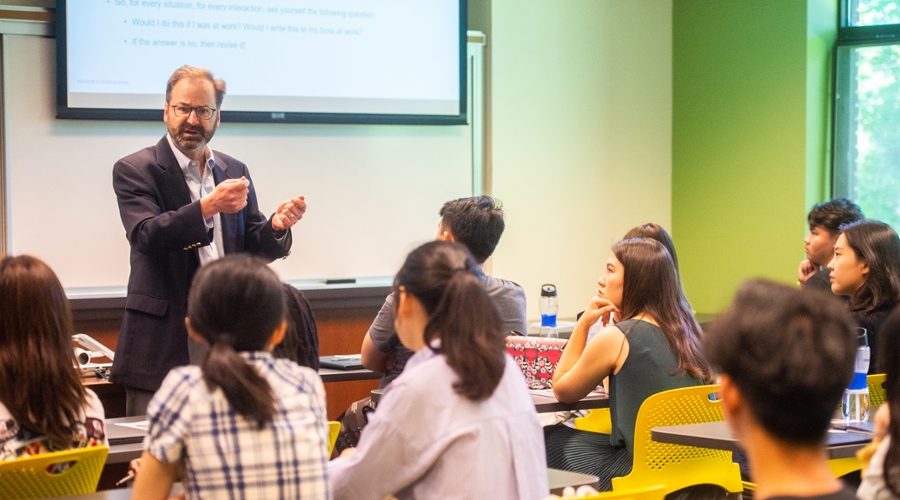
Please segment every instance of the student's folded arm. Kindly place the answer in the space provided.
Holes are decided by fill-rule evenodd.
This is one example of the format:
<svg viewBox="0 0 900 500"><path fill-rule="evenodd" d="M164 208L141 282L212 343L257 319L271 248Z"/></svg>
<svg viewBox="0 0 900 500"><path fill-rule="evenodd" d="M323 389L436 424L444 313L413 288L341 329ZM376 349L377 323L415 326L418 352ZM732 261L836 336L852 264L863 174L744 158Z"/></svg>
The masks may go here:
<svg viewBox="0 0 900 500"><path fill-rule="evenodd" d="M367 369L376 372L385 373L386 371L389 354L380 351L375 345L368 333L364 337L361 349L361 364Z"/></svg>
<svg viewBox="0 0 900 500"><path fill-rule="evenodd" d="M553 388L554 394L559 401L566 403L574 403L588 394L602 383L603 379L612 373L624 339L622 332L616 326L610 326L603 329L589 342L581 349L577 348L585 342L576 328L562 356L553 377Z"/></svg>

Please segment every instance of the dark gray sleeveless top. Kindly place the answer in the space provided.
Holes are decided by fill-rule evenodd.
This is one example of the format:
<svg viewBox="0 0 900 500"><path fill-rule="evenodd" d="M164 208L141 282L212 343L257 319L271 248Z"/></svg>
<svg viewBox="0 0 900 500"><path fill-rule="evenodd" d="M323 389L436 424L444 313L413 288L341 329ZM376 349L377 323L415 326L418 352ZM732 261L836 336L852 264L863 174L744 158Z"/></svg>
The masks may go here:
<svg viewBox="0 0 900 500"><path fill-rule="evenodd" d="M615 324L626 335L629 345L629 352L618 374L610 375L610 407L612 424L611 445L616 448L626 447L629 455L633 456L635 424L638 410L646 398L659 392L679 388L702 385L702 381L684 373L676 373L677 361L663 333L657 326L645 321L631 319Z"/></svg>

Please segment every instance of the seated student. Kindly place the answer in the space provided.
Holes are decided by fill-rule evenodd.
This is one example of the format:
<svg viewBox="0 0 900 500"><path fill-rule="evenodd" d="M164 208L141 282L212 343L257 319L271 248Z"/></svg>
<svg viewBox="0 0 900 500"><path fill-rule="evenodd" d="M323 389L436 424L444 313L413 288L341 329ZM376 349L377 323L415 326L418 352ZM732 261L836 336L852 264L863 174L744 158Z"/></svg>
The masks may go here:
<svg viewBox="0 0 900 500"><path fill-rule="evenodd" d="M757 488L753 495L755 499L795 499L850 500L854 498L853 492L834 477L828 465L824 442L833 415L852 376L856 349L856 341L851 320L838 301L822 292L805 293L793 287L755 279L741 286L730 309L713 323L703 341L704 352L720 373L722 406L727 421L748 455L750 468Z"/></svg>
<svg viewBox="0 0 900 500"><path fill-rule="evenodd" d="M308 301L300 290L289 284L283 282L282 286L286 304L285 317L287 324L284 339L271 351L275 357L288 359L302 366L306 366L315 370L319 370L319 355L318 334L314 314Z"/></svg>
<svg viewBox="0 0 900 500"><path fill-rule="evenodd" d="M900 303L900 241L896 232L888 225L879 221L867 220L853 223L843 227L834 247L834 255L828 267L831 271L831 289L835 295L849 296L849 309L858 326L866 328L871 352L870 373L883 373L878 347L878 329L888 313Z"/></svg>
<svg viewBox="0 0 900 500"><path fill-rule="evenodd" d="M166 498L174 482L182 479L188 498L283 498L326 499L330 497L326 474L328 435L323 384L316 372L285 359L274 358L270 352L282 338L286 329L282 283L262 259L240 255L226 256L199 268L189 293L186 324L190 336L211 346L201 366L182 366L170 372L148 406L149 428L134 485L133 498Z"/></svg>
<svg viewBox="0 0 900 500"><path fill-rule="evenodd" d="M104 426L104 410L96 394L83 386L74 353L72 316L64 290L55 274L45 263L34 257L24 255L3 257L0 261L0 371L0 462L44 453L107 444Z"/></svg>
<svg viewBox="0 0 900 500"><path fill-rule="evenodd" d="M427 243L411 252L395 278L393 290L394 324L402 344L415 353L400 376L387 387L369 424L363 430L358 448L345 450L341 457L329 462L329 473L335 500L381 500L391 494L402 500L416 498L543 499L548 493L548 482L540 424L520 369L506 352L504 325L477 272L478 265L461 244L440 241Z"/></svg>
<svg viewBox="0 0 900 500"><path fill-rule="evenodd" d="M873 442L870 449L874 450L862 475L862 481L856 495L861 500L900 500L900 392L900 309L895 309L887 318L881 327L880 336L883 366L885 375L885 390L886 402L879 407L874 419L875 425Z"/></svg>
<svg viewBox="0 0 900 500"><path fill-rule="evenodd" d="M487 196L478 196L450 201L444 204L439 212L441 219L435 239L460 243L466 247L478 263L476 274L499 310L504 332L516 331L527 334L526 313L526 297L523 289L517 283L486 275L482 271L483 264L490 257L497 245L505 227L502 208L499 202ZM413 353L401 343L394 329L393 304L393 295L389 295L365 337L361 349L362 357L361 362L365 368L385 374L380 383L382 389L398 376Z"/></svg>
<svg viewBox="0 0 900 500"><path fill-rule="evenodd" d="M639 407L647 397L661 391L703 384L710 380L710 371L699 347L700 327L684 304L671 256L660 242L647 239L621 240L613 245L604 276L598 282L600 288L577 323L553 376L553 392L561 402L575 402L587 394L609 377L610 408L613 425L611 435L577 430L563 425L544 427L549 467L600 476L600 490L611 490L611 478L627 475L632 467L635 425ZM588 329L600 319L607 325L587 342ZM610 324L610 316L614 316L615 324Z"/></svg>
<svg viewBox="0 0 900 500"><path fill-rule="evenodd" d="M864 215L858 205L845 198L838 198L813 206L808 215L809 234L804 238L806 259L800 263L798 271L798 284L805 288L814 288L827 291L831 291L830 272L827 266L834 254L834 246L840 233L840 226L864 219Z"/></svg>

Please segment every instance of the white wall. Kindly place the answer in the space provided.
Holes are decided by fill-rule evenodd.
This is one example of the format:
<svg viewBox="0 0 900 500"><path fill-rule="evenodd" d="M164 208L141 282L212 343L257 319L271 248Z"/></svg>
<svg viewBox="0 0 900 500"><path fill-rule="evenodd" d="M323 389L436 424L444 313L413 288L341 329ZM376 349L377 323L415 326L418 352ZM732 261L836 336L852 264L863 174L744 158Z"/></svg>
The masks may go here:
<svg viewBox="0 0 900 500"><path fill-rule="evenodd" d="M210 145L249 164L263 214L272 214L280 201L302 194L310 205L305 217L295 228L292 255L272 265L284 280L357 277L393 276L410 249L434 237L440 205L447 200L472 194L471 128L465 126L265 124L222 123ZM118 159L157 142L166 133L160 100L160 122L123 122L55 119L55 40L33 36L3 36L4 61L5 125L11 236L10 253L36 255L53 267L66 289L111 287L124 290L129 270L129 250L112 186L112 166Z"/></svg>
<svg viewBox="0 0 900 500"><path fill-rule="evenodd" d="M527 289L529 318L538 318L538 289L542 283L556 283L560 293L560 317L574 317L597 291L596 281L604 268L611 244L633 226L651 221L671 227L672 45L672 0L589 1L493 0L491 6L491 30L487 45L491 53L491 120L489 160L492 171L493 195L503 200L507 215L507 229L492 261L491 273L516 281Z"/></svg>

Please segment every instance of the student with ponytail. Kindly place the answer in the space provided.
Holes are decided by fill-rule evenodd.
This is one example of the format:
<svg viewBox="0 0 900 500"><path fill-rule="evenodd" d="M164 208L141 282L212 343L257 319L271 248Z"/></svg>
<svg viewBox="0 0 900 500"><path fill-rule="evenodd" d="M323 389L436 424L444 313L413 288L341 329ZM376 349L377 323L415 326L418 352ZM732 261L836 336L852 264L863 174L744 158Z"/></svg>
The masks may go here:
<svg viewBox="0 0 900 500"><path fill-rule="evenodd" d="M521 371L505 351L505 333L497 310L476 274L477 264L464 247L456 243L437 241L425 244L410 253L394 280L394 325L401 343L414 352L401 375L385 388L376 412L362 433L358 448L345 450L341 457L328 464L335 499L380 500L391 494L402 500L416 498L497 498L540 499L548 495L547 476L541 428Z"/></svg>
<svg viewBox="0 0 900 500"><path fill-rule="evenodd" d="M134 487L133 498L166 498L174 481L184 480L187 498L253 498L330 499L326 477L327 431L323 384L315 371L284 359L273 358L271 351L285 334L284 303L281 281L258 257L228 256L203 266L196 274L188 300L187 332L195 339L211 346L202 365L173 368L148 406L149 430Z"/></svg>

